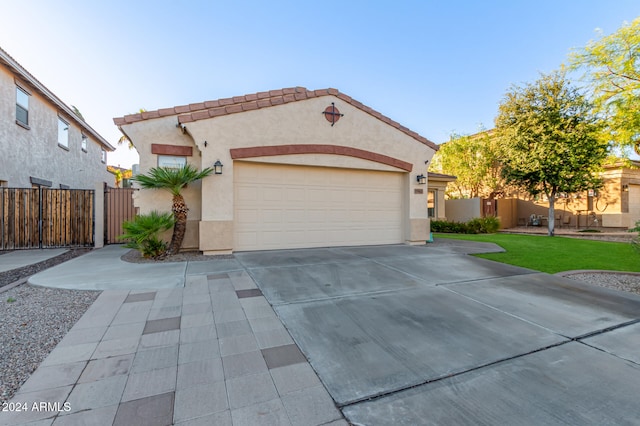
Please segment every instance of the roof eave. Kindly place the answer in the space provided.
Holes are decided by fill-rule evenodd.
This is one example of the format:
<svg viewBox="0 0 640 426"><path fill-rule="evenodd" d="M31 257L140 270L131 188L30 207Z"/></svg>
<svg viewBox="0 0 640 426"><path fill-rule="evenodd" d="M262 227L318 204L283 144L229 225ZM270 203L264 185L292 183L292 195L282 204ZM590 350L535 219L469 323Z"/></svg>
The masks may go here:
<svg viewBox="0 0 640 426"><path fill-rule="evenodd" d="M395 128L436 151L440 148L433 142L380 113L333 88L314 90L308 90L303 87L296 87L227 98L187 105L179 106L117 117L112 120L118 127L144 120L172 116L177 116L179 125L201 120L279 105L324 96L334 96Z"/></svg>

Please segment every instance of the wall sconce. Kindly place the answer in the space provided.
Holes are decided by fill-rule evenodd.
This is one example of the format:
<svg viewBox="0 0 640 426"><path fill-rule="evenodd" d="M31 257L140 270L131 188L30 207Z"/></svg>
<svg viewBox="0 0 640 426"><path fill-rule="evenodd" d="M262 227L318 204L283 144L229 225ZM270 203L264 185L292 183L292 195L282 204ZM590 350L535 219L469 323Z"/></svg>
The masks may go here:
<svg viewBox="0 0 640 426"><path fill-rule="evenodd" d="M422 174L421 174L416 177L416 179L417 183L422 185L427 183L427 177Z"/></svg>
<svg viewBox="0 0 640 426"><path fill-rule="evenodd" d="M214 174L219 175L223 174L222 173L222 169L223 165L220 161L221 160L217 160L214 164L213 166L214 170Z"/></svg>
<svg viewBox="0 0 640 426"><path fill-rule="evenodd" d="M629 190L629 185L627 184L623 184L622 187L622 191L624 192L628 192Z"/></svg>

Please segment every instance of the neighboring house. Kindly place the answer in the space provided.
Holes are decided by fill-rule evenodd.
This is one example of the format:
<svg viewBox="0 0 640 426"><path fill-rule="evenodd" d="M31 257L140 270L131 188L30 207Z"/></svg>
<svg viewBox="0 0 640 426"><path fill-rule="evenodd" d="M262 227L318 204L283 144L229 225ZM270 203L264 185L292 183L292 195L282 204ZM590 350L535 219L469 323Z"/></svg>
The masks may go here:
<svg viewBox="0 0 640 426"><path fill-rule="evenodd" d="M132 170L124 168L117 166L107 166L107 171L113 175L113 187L118 188L129 188L133 185L131 185Z"/></svg>
<svg viewBox="0 0 640 426"><path fill-rule="evenodd" d="M0 48L0 186L22 188L41 186L56 188L87 189L94 189L99 182L113 183L113 176L106 171L107 152L115 149L69 107L4 51Z"/></svg>
<svg viewBox="0 0 640 426"><path fill-rule="evenodd" d="M435 144L335 89L311 90L297 87L139 113L114 119L115 123L134 145L140 154L140 174L159 166L175 167L188 163L200 168L223 165L222 174L214 174L185 189L185 198L190 210L184 248L197 248L207 254L229 253L234 251L334 246L348 246L405 243L424 244L429 238L426 165L438 148ZM166 190L141 190L134 200L142 214L154 209L169 210L172 198Z"/></svg>
<svg viewBox="0 0 640 426"><path fill-rule="evenodd" d="M601 175L604 182L603 188L595 194L595 201L592 206L594 211L598 214L602 216L602 226L609 227L620 227L631 228L635 227L636 222L640 221L640 161L631 161L627 163L621 163L605 166L605 170Z"/></svg>
<svg viewBox="0 0 640 426"><path fill-rule="evenodd" d="M428 174L428 201L427 199L428 207L428 214L430 219L441 220L446 220L445 199L445 195L448 183L456 181L456 176L438 173L430 172Z"/></svg>
<svg viewBox="0 0 640 426"><path fill-rule="evenodd" d="M559 228L563 227L584 228L632 228L640 218L640 161L621 162L604 166L604 171L599 173L604 185L599 190L568 194L559 194L555 203L555 226ZM544 195L534 199L513 187L508 187L487 196L485 200L479 198L454 200L446 200L448 215L447 220L463 221L486 214L495 214L500 217L503 227L525 226L534 223L540 226L546 225L549 204ZM494 129L468 136L471 140L494 136ZM429 173L430 190L435 185L430 182L435 174Z"/></svg>
<svg viewBox="0 0 640 426"><path fill-rule="evenodd" d="M556 227L591 228L634 228L636 222L640 220L640 161L629 161L604 166L604 171L600 173L603 183L603 187L596 191L588 191L572 194L563 194L555 201ZM517 199L517 217L520 225L527 223L532 214L544 216L548 214L548 203L545 199L535 200L529 200ZM498 214L500 214L500 203L498 203Z"/></svg>

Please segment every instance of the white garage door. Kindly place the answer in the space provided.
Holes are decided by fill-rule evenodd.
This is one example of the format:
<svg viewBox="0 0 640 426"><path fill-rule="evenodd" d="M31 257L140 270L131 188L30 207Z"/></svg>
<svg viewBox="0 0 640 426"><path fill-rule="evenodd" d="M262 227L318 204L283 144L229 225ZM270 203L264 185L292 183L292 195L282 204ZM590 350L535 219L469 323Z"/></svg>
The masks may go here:
<svg viewBox="0 0 640 426"><path fill-rule="evenodd" d="M234 166L235 238L235 250L253 250L356 245L392 244L403 242L402 211L403 202L402 191L403 173L316 167L265 164L236 162Z"/></svg>

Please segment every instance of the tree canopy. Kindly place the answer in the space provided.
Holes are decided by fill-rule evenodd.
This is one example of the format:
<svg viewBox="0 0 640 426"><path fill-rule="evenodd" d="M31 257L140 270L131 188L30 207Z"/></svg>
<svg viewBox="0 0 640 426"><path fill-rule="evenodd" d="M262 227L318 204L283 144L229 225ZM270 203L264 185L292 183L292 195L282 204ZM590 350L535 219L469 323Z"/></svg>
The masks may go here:
<svg viewBox="0 0 640 426"><path fill-rule="evenodd" d="M640 155L640 16L630 23L624 25L614 33L589 42L585 48L575 51L571 56L571 69L584 69L584 77L590 84L593 94L593 101L599 112L605 119L608 139L622 146L632 146Z"/></svg>
<svg viewBox="0 0 640 426"><path fill-rule="evenodd" d="M567 81L563 73L557 72L547 75L542 75L538 80L523 87L513 86L501 102L496 120L496 133L501 145L502 175L506 181L517 186L532 195L545 194L549 201L549 235L554 235L554 203L556 195L562 192L570 193L597 188L601 183L595 174L607 156L608 144L597 136L600 130L599 120L593 113L593 107L582 94Z"/></svg>
<svg viewBox="0 0 640 426"><path fill-rule="evenodd" d="M500 174L498 162L498 148L495 140L492 136L492 131L484 131L477 134L468 136L452 135L450 141L442 144L436 153L430 167L430 171L455 175L457 179L450 186L456 189L450 191L449 196L461 198L468 197L472 198L480 196L491 197L502 190L502 180Z"/></svg>

